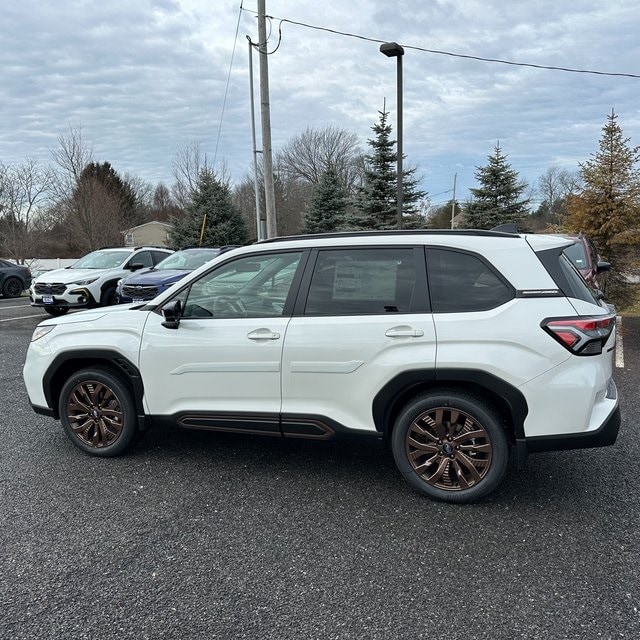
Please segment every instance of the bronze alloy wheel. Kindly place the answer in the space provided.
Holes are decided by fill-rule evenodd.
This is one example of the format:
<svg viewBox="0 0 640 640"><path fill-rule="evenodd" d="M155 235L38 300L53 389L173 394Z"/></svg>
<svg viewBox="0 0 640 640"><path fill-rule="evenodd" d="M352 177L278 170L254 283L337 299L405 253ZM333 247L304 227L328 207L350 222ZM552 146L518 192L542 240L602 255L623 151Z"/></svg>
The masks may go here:
<svg viewBox="0 0 640 640"><path fill-rule="evenodd" d="M116 442L122 433L124 416L122 404L118 397L110 387L97 380L88 379L80 382L69 393L66 405L66 413L70 429L77 438L88 447L97 448L104 448Z"/></svg>
<svg viewBox="0 0 640 640"><path fill-rule="evenodd" d="M461 491L474 486L481 482L491 467L493 451L490 437L485 428L469 414L457 409L448 407L435 407L420 414L411 423L406 434L406 455L415 473L430 486L447 491Z"/></svg>

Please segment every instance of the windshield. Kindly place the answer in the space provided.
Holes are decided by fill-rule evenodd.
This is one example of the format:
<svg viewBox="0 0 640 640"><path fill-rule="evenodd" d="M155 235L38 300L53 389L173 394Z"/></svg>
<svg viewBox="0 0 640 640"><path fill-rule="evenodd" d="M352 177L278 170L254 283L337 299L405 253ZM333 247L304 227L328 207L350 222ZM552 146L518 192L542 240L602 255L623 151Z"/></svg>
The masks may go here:
<svg viewBox="0 0 640 640"><path fill-rule="evenodd" d="M193 250L178 252L171 255L165 259L156 266L156 270L193 270L201 266L218 255L221 251L218 249L204 249L200 250Z"/></svg>
<svg viewBox="0 0 640 640"><path fill-rule="evenodd" d="M131 255L131 251L107 251L97 250L85 256L72 265L71 268L78 269L102 269L117 268Z"/></svg>
<svg viewBox="0 0 640 640"><path fill-rule="evenodd" d="M588 263L587 256L585 251L584 246L580 241L564 249L564 253L575 266L579 269L584 269L588 268Z"/></svg>

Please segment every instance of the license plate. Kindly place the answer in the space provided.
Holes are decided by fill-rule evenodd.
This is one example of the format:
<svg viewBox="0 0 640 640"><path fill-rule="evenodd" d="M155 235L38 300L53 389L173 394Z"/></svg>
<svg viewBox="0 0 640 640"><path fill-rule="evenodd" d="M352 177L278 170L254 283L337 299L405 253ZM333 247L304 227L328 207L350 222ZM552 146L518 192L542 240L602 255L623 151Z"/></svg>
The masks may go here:
<svg viewBox="0 0 640 640"><path fill-rule="evenodd" d="M141 303L144 301L141 299L134 299L133 298L132 303L137 304Z"/></svg>
<svg viewBox="0 0 640 640"><path fill-rule="evenodd" d="M42 302L45 304L53 304L54 302L54 297L52 296L43 296L42 298Z"/></svg>

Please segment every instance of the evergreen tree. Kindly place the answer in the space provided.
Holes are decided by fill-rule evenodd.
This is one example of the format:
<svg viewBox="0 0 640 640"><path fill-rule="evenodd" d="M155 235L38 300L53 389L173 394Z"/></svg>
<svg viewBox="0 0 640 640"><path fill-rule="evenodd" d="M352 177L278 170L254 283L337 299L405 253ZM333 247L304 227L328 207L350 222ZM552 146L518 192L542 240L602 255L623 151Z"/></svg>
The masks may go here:
<svg viewBox="0 0 640 640"><path fill-rule="evenodd" d="M598 152L580 166L580 172L584 187L580 194L568 196L567 208L568 212L563 221L565 228L575 232L581 231L590 236L603 256L613 267L608 284L608 291L618 304L624 304L630 292L622 276L625 266L619 250L619 241L623 239L628 243L637 244L638 238L632 235L640 226L640 172L637 165L640 160L640 147L629 147L629 138L625 138L617 121L617 116L613 110L603 127Z"/></svg>
<svg viewBox="0 0 640 640"><path fill-rule="evenodd" d="M98 163L96 162L90 162L83 170L80 176L79 183L88 182L92 181L102 186L107 194L113 198L119 211L120 222L124 226L132 227L142 222L141 218L138 214L135 195L130 185L127 181L122 179L109 162ZM81 183L78 188L82 188Z"/></svg>
<svg viewBox="0 0 640 640"><path fill-rule="evenodd" d="M388 121L388 113L383 106L378 123L371 127L376 137L367 141L373 152L365 157L366 167L364 173L363 185L360 190L357 205L358 211L354 221L363 229L395 229L397 225L397 153L394 148L397 141L391 139L392 128ZM415 226L415 221L420 220L418 203L426 194L418 188L418 181L415 177L416 168L403 170L403 214L408 216L407 226Z"/></svg>
<svg viewBox="0 0 640 640"><path fill-rule="evenodd" d="M344 227L347 207L347 195L344 187L335 168L331 164L321 176L319 183L314 192L310 206L305 215L304 224L304 232L309 233L324 233L339 230Z"/></svg>
<svg viewBox="0 0 640 640"><path fill-rule="evenodd" d="M170 235L170 243L177 247L190 246L220 246L232 244L243 244L247 238L247 231L244 219L233 203L229 186L220 180L211 169L205 168L200 171L191 202L184 215L174 220L174 228ZM204 220L204 232L200 243L200 238L202 230Z"/></svg>
<svg viewBox="0 0 640 640"><path fill-rule="evenodd" d="M454 217L461 213L461 207L458 201L449 200L448 202L436 208L431 209L427 215L426 224L426 228L433 229L450 229L452 226L452 212Z"/></svg>
<svg viewBox="0 0 640 640"><path fill-rule="evenodd" d="M608 256L611 251L615 237L628 229L637 228L640 223L640 173L637 166L640 159L640 147L629 147L629 138L623 138L622 130L617 122L617 115L612 111L603 127L598 152L580 166L584 187L581 193L569 198L567 215L564 219L564 225L574 231L583 231L593 239L601 252Z"/></svg>
<svg viewBox="0 0 640 640"><path fill-rule="evenodd" d="M475 188L471 188L472 200L464 205L464 219L462 223L466 228L489 229L498 225L513 222L517 222L528 215L528 209L529 199L521 197L528 185L518 179L518 172L511 168L498 142L495 147L493 155L488 156L488 165L476 168L475 177L481 186Z"/></svg>

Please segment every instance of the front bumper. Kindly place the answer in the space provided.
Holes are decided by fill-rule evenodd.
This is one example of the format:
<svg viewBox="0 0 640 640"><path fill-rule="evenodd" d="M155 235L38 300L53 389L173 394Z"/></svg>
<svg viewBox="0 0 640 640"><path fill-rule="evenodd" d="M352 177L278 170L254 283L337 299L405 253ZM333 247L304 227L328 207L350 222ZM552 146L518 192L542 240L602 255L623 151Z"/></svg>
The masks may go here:
<svg viewBox="0 0 640 640"><path fill-rule="evenodd" d="M32 306L41 307L63 307L72 309L85 308L91 307L96 305L96 300L89 290L83 287L77 287L62 294L57 294L48 295L35 293L32 288L29 292L30 301Z"/></svg>

